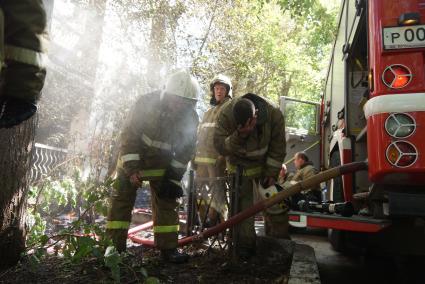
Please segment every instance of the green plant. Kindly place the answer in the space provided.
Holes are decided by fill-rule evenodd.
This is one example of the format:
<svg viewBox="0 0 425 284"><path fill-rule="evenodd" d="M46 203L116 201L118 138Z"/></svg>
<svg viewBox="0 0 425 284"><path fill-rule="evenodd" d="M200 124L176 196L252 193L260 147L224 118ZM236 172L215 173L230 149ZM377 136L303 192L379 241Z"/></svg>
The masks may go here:
<svg viewBox="0 0 425 284"><path fill-rule="evenodd" d="M97 265L107 268L110 272L110 276L115 283L119 283L123 275L130 274L133 279L145 279L145 283L160 283L155 277L149 277L146 269L132 262L132 256L126 253L118 253L111 241L106 235L102 220L104 219L108 205L108 198L113 181L109 178L102 182L89 177L84 179L78 167L73 167L71 176L56 180L51 177L47 177L30 188L28 201L27 222L29 228L27 236L27 258L31 269L35 269L47 254L61 255L65 260L74 265L82 265L89 260L94 260ZM71 213L77 215L76 211L80 212L78 218L61 228L52 225L58 216ZM133 263L130 266L126 262Z"/></svg>

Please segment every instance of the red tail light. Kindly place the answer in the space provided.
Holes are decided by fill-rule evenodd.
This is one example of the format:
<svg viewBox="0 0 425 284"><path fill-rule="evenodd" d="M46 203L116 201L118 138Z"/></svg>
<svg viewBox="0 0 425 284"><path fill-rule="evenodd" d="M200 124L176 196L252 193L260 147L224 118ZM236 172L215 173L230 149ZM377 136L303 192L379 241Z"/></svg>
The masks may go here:
<svg viewBox="0 0 425 284"><path fill-rule="evenodd" d="M414 145L406 141L395 141L388 146L386 153L387 158L390 163L394 166L402 168L408 167L414 164L418 157L418 151Z"/></svg>
<svg viewBox="0 0 425 284"><path fill-rule="evenodd" d="M399 64L395 64L387 67L384 71L382 75L382 79L385 85L390 88L397 89L402 88L408 85L412 79L412 74L410 70L406 66Z"/></svg>

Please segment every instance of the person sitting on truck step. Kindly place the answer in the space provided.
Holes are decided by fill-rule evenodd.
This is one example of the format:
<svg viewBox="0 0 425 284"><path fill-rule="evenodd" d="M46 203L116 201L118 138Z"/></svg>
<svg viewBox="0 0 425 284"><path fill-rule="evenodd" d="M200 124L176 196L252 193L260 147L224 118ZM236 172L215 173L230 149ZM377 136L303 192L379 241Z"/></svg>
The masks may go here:
<svg viewBox="0 0 425 284"><path fill-rule="evenodd" d="M297 152L294 156L294 163L296 170L295 174L289 182L291 185L305 180L315 175L317 172L309 158L305 152ZM308 201L321 202L322 198L321 199L321 195L320 186L315 187L304 190L300 193L293 196L291 200L291 209L298 209L298 202L302 200Z"/></svg>
<svg viewBox="0 0 425 284"><path fill-rule="evenodd" d="M294 175L294 173L290 172L288 172L286 164L282 164L281 170L280 170L278 179L277 183L282 187L284 188L292 179Z"/></svg>

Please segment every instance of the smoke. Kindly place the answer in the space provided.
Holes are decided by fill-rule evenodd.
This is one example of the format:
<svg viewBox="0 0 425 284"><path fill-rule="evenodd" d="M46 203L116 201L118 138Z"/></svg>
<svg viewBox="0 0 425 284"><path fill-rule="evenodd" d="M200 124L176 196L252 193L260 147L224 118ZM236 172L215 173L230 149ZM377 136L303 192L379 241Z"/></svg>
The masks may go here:
<svg viewBox="0 0 425 284"><path fill-rule="evenodd" d="M164 84L166 77L176 69L183 68L190 70L203 86L198 95L197 113L201 118L208 106L205 99L207 82L200 74L194 74L193 62L199 52L208 22L204 19L208 11L201 11L194 13L180 2L154 1L102 0L85 2L74 0L52 0L49 35L51 41L48 56L49 60L47 74L47 79L40 104L39 127L37 131L36 142L67 149L74 153L81 153L96 160L104 170L118 149L117 142L123 123L137 97L161 88ZM155 22L163 24L161 28L162 38L153 38L153 34L158 32ZM182 145L191 144L186 138ZM161 2L166 6L154 6Z"/></svg>

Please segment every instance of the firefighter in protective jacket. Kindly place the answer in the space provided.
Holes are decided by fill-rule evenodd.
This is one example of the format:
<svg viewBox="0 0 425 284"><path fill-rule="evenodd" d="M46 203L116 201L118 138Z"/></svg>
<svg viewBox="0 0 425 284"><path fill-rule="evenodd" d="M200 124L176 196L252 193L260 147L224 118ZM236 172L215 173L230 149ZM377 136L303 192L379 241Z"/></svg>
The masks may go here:
<svg viewBox="0 0 425 284"><path fill-rule="evenodd" d="M292 185L305 180L317 174L317 171L313 165L309 158L305 152L297 152L294 156L294 165L297 170L288 185ZM298 203L301 200L317 202L321 202L322 198L321 197L321 191L319 186L314 187L306 189L299 193L291 197L291 207L296 210L299 210Z"/></svg>
<svg viewBox="0 0 425 284"><path fill-rule="evenodd" d="M196 175L197 179L208 178L223 177L225 170L225 162L222 156L218 154L213 144L213 137L216 124L217 116L224 103L231 99L232 84L229 78L221 74L213 79L210 85L211 95L210 103L212 107L206 111L198 128L198 138L196 155L195 159L196 169ZM197 183L198 187L198 197L200 216L202 221L206 221L206 226L215 224L220 218L222 222L227 217L226 194L223 181L201 181Z"/></svg>
<svg viewBox="0 0 425 284"><path fill-rule="evenodd" d="M141 181L148 181L151 189L155 244L160 250L164 260L177 263L187 261L188 255L177 252L177 240L179 228L178 214L176 210L178 206L177 198L181 197L183 193L180 182L189 161L193 158L196 141L196 131L198 124L198 118L195 109L199 87L195 79L190 76L186 71L181 70L171 75L167 81L164 90L142 95L136 102L121 134L121 143L120 154L117 169L118 177L114 185L114 189L111 199L112 203L108 214L107 231L118 250L122 251L126 249L127 232L130 224L131 214L135 200L137 188L141 186Z"/></svg>
<svg viewBox="0 0 425 284"><path fill-rule="evenodd" d="M47 40L46 23L46 15L42 0L3 0L0 5L0 66L2 81L0 93L0 128L7 128L12 127L31 117L37 110L36 103L40 96L41 91L43 87L46 73L45 64L45 52Z"/></svg>
<svg viewBox="0 0 425 284"><path fill-rule="evenodd" d="M239 98L234 99L224 105L218 117L214 137L214 144L218 152L226 157L228 172L234 172L236 166L240 165L243 169L243 173L240 189L239 209L243 210L251 206L254 201L254 192L258 192L259 182L264 189L275 184L284 158L286 154L285 128L283 116L279 108L262 98L254 94L247 94ZM255 254L256 235L254 225L254 216L239 223L239 254L241 258L247 258ZM275 237L288 238L287 227L288 222L287 215L281 213L273 215L266 212L266 221L271 227L267 234Z"/></svg>

